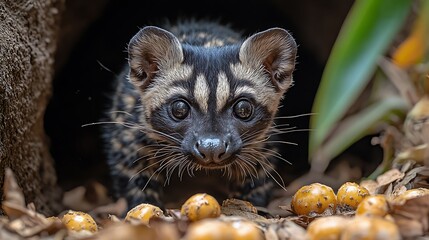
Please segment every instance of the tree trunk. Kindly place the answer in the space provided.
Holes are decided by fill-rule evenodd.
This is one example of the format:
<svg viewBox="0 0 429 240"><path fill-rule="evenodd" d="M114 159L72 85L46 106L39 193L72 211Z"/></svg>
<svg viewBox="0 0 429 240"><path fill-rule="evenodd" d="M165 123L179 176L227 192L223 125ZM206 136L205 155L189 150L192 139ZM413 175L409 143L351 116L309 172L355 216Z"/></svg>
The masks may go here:
<svg viewBox="0 0 429 240"><path fill-rule="evenodd" d="M65 3L64 0L1 0L0 5L0 186L3 186L4 169L9 166L15 174L19 185L23 189L27 203L34 202L38 211L47 214L53 214L60 210L61 191L56 184L56 176L43 125L44 114L51 92L51 83L53 75L54 54L56 50L59 19ZM4 195L1 187L0 196Z"/></svg>

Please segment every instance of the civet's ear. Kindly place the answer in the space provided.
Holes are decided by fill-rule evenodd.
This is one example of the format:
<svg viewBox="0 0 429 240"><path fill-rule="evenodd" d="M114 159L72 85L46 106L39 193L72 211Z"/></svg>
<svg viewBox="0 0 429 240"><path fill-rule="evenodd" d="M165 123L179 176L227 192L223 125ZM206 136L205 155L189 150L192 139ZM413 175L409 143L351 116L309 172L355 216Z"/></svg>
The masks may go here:
<svg viewBox="0 0 429 240"><path fill-rule="evenodd" d="M183 53L181 45L179 41L172 33L160 28L152 26L148 26L140 30L130 41L128 48L128 52L130 71L129 75L130 79L134 84L143 89L149 84L159 70L171 68L176 64L183 62Z"/></svg>
<svg viewBox="0 0 429 240"><path fill-rule="evenodd" d="M265 31L257 33L251 36L244 41L240 49L239 58L242 63L254 68L259 68L262 66L269 75L274 85L282 92L291 86L292 82L292 73L295 67L295 62L297 51L297 46L295 41L291 35L286 30L279 28L272 28Z"/></svg>

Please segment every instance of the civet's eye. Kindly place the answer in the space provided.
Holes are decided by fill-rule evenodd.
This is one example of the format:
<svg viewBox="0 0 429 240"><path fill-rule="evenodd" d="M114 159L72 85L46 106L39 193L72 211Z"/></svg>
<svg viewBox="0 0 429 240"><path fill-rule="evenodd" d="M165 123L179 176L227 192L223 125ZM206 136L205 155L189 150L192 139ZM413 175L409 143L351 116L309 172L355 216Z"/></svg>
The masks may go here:
<svg viewBox="0 0 429 240"><path fill-rule="evenodd" d="M253 110L253 105L247 100L240 100L235 104L233 108L235 116L240 119L244 120L248 119L252 116Z"/></svg>
<svg viewBox="0 0 429 240"><path fill-rule="evenodd" d="M186 118L189 115L190 107L187 102L186 102L182 100L176 100L178 101L174 101L171 105L171 112L174 117L180 120L182 120Z"/></svg>

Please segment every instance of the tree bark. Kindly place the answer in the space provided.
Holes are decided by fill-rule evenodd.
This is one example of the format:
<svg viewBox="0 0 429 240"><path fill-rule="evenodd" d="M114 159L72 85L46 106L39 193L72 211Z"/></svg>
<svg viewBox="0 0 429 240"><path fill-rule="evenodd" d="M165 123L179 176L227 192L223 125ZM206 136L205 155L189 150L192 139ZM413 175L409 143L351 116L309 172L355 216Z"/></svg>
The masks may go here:
<svg viewBox="0 0 429 240"><path fill-rule="evenodd" d="M20 186L23 190L27 203L33 202L37 210L46 214L57 213L60 209L61 192L56 183L56 176L43 125L44 114L51 92L51 84L53 75L54 55L56 50L59 19L65 3L65 0L2 0L0 4L0 186L3 186L4 170L7 166L13 170ZM0 196L3 196L3 191L0 187Z"/></svg>

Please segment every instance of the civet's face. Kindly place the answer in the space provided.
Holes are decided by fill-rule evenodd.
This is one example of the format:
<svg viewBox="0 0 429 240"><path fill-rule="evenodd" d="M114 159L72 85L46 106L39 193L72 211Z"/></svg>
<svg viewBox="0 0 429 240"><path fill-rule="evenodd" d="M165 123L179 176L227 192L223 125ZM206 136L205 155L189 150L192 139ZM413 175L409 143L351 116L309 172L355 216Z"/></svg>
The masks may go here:
<svg viewBox="0 0 429 240"><path fill-rule="evenodd" d="M292 37L283 29L275 28L255 34L239 44L230 46L214 47L192 46L180 43L178 39L167 31L154 27L145 27L130 42L129 49L130 79L140 91L145 117L144 121L149 136L162 144L160 146L171 145L180 155L185 165L196 168L223 168L237 161L250 161L246 155L246 149L261 145L270 126L284 92L291 86L296 54L296 45Z"/></svg>

